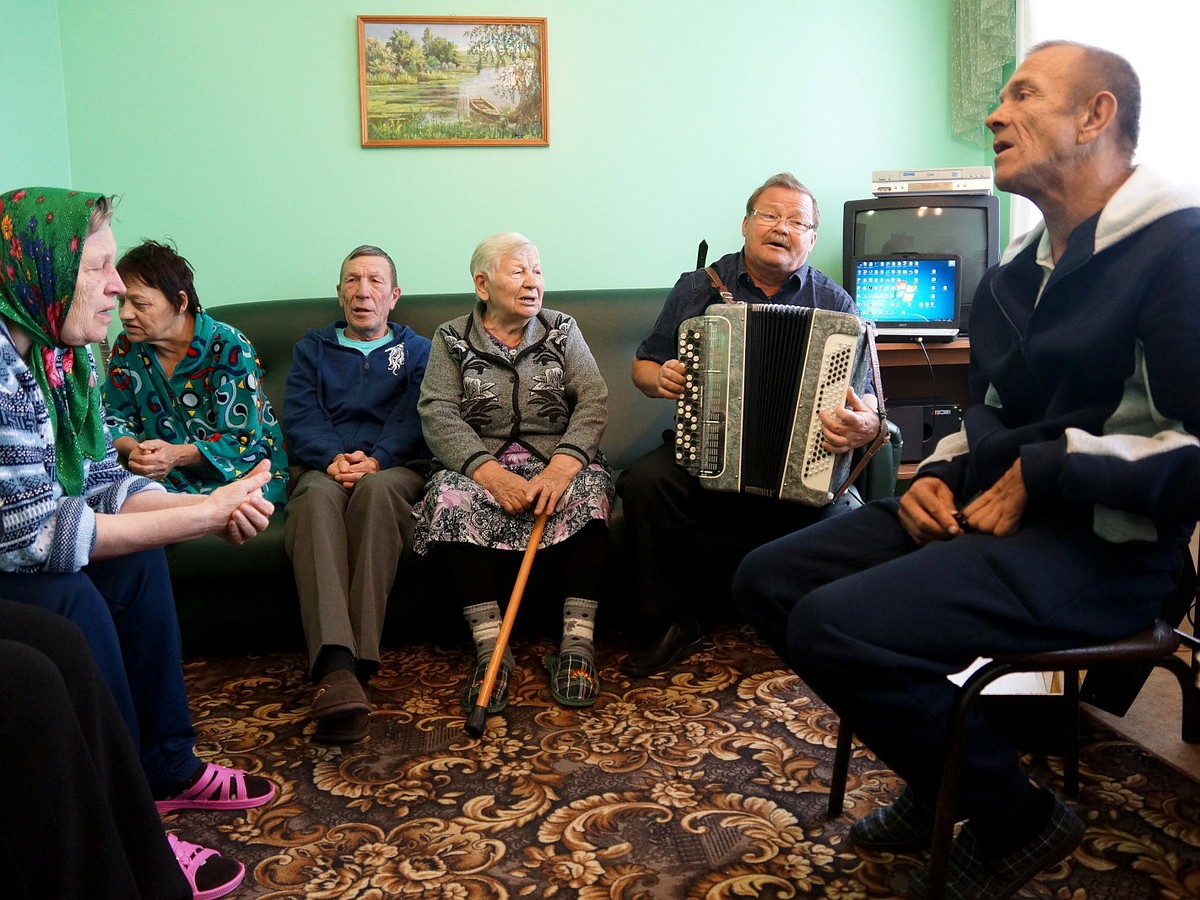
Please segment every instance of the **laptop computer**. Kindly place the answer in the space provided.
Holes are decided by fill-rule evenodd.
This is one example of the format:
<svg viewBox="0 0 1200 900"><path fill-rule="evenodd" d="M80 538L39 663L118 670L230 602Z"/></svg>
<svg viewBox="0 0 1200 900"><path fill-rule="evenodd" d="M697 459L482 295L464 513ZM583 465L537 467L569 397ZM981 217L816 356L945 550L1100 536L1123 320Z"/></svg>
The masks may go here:
<svg viewBox="0 0 1200 900"><path fill-rule="evenodd" d="M875 322L880 341L950 341L958 336L961 307L961 288L958 277L960 259L956 256L925 254L906 254L902 256L864 256L855 258L853 295L862 317Z"/></svg>

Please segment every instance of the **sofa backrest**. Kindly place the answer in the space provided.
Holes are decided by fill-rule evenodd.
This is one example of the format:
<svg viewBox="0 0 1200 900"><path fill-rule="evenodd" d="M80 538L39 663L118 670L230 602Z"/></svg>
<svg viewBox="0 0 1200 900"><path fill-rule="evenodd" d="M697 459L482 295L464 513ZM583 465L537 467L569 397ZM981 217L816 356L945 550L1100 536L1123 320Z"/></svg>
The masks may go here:
<svg viewBox="0 0 1200 900"><path fill-rule="evenodd" d="M631 384L630 372L634 349L652 329L668 289L626 289L547 292L544 306L570 314L577 320L609 388L609 420L602 446L612 466L621 469L660 442L662 430L671 427L675 404L645 397ZM286 380L294 346L308 328L318 328L340 317L341 311L334 297L232 303L210 309L213 317L243 331L256 348L264 371L264 389L281 419ZM472 309L474 293L448 294L403 295L390 317L429 337L437 326Z"/></svg>

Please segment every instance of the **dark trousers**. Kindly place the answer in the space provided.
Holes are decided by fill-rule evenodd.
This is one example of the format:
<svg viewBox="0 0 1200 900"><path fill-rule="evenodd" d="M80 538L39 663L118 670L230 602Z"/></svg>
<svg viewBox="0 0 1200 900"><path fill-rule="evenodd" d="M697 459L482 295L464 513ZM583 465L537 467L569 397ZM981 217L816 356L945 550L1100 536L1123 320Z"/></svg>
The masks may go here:
<svg viewBox="0 0 1200 900"><path fill-rule="evenodd" d="M196 736L191 723L182 671L180 635L165 556L160 549L94 562L72 574L37 573L33 574L0 573L0 596L45 609L71 620L83 632L96 663L140 751L144 772L157 797L176 792L194 774L200 763L194 753Z"/></svg>
<svg viewBox="0 0 1200 900"><path fill-rule="evenodd" d="M23 604L0 600L0 789L0 881L5 898L143 898L153 900L191 897L191 892L171 851L134 747L110 693L93 662L86 641L78 629L61 618Z"/></svg>
<svg viewBox="0 0 1200 900"><path fill-rule="evenodd" d="M975 658L996 653L1057 649L1127 636L1143 628L1156 616L1177 575L1180 548L1106 544L1078 523L1028 516L1017 534L1003 538L973 532L918 548L899 525L896 500L883 500L768 544L746 556L734 579L734 599L760 634L886 764L912 787L921 801L932 807L938 786L955 686L945 677L966 668ZM1018 768L1016 752L978 715L970 724L959 808L964 817L999 819L1015 811L1032 789Z"/></svg>
<svg viewBox="0 0 1200 900"><path fill-rule="evenodd" d="M665 443L639 458L621 473L615 486L622 501L627 544L631 549L638 612L649 617L669 618L693 614L700 596L727 596L729 583L739 561L753 548L838 513L847 511L858 502L848 494L834 504L820 508L770 498L707 490L675 460L673 443ZM707 534L721 535L711 547L703 540Z"/></svg>
<svg viewBox="0 0 1200 900"><path fill-rule="evenodd" d="M609 530L602 521L595 520L561 543L537 550L530 572L527 589L521 600L523 612L535 605L534 616L524 615L524 619L538 617L541 629L561 627L561 618L551 619L550 605L555 603L560 614L563 599L570 597L599 601L603 581ZM511 594L525 551L501 550L464 543L435 542L430 545L430 560L444 576L452 598L464 607L483 602L497 602L503 609Z"/></svg>

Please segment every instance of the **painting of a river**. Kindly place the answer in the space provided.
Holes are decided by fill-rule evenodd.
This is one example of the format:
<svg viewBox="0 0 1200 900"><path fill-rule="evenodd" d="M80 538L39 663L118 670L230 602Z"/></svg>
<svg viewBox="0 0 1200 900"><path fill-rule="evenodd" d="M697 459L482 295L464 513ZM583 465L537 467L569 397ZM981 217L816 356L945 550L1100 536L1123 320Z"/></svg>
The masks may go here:
<svg viewBox="0 0 1200 900"><path fill-rule="evenodd" d="M360 98L363 146L462 146L467 145L548 146L546 85L546 19L478 19L459 17L358 17Z"/></svg>

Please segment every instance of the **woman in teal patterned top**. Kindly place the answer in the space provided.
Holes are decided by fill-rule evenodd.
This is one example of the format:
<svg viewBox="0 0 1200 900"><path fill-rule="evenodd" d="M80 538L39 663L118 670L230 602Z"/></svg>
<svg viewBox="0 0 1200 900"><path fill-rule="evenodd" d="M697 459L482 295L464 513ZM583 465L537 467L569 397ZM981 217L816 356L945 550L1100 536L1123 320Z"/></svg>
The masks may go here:
<svg viewBox="0 0 1200 900"><path fill-rule="evenodd" d="M116 265L127 289L121 300L120 316L124 329L116 340L103 390L107 426L122 461L131 472L164 482L173 491L205 494L246 474L263 458L271 460L272 479L262 492L275 504L284 501L288 464L278 421L261 387L261 371L256 352L246 336L209 316L199 307L190 264L171 247L148 240L125 253Z"/></svg>

